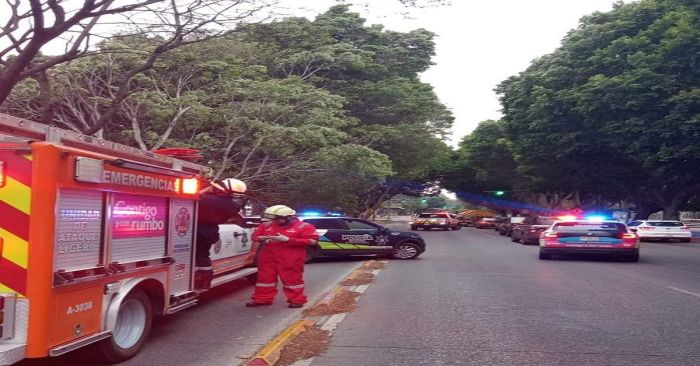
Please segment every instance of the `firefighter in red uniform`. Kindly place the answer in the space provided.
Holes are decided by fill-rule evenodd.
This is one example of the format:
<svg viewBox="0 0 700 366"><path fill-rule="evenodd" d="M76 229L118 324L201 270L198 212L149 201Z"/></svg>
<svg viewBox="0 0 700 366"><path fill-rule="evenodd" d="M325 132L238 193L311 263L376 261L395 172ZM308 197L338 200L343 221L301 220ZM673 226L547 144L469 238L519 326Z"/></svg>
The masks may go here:
<svg viewBox="0 0 700 366"><path fill-rule="evenodd" d="M252 236L253 241L258 241L261 245L258 260L258 279L252 299L246 306L251 307L263 306L272 304L277 293L277 278L280 277L290 309L303 307L307 300L304 290L304 283L303 276L307 247L316 244L319 237L314 226L299 220L295 217L296 212L287 206L276 205L265 209L265 217L271 220L258 226Z"/></svg>

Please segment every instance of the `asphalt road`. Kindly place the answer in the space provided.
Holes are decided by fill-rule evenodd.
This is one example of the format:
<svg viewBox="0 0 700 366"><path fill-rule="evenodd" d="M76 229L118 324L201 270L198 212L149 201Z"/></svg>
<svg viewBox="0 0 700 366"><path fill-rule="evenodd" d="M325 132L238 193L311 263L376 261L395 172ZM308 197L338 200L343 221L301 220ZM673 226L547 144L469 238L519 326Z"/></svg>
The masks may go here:
<svg viewBox="0 0 700 366"><path fill-rule="evenodd" d="M588 257L577 257L564 260L542 261L537 259L537 247L513 243L491 230L464 229L460 231L420 233L428 240L428 251L416 261L392 261L360 299L358 310L348 316L335 332L329 351L313 361L312 366L499 365L700 365L700 244L643 243L640 263L627 263Z"/></svg>
<svg viewBox="0 0 700 366"><path fill-rule="evenodd" d="M301 316L301 310L289 309L280 290L277 304L270 307L254 308L245 308L244 305L249 299L254 288L244 279L220 287L203 297L200 305L156 321L149 340L138 355L120 366L166 365L171 366L233 366L244 362L239 356L251 356L263 345ZM321 259L307 266L305 278L309 300L312 304L326 293L351 271L362 263L366 258L352 259ZM58 358L22 361L18 366L85 366L93 364L85 361L82 354L74 354Z"/></svg>

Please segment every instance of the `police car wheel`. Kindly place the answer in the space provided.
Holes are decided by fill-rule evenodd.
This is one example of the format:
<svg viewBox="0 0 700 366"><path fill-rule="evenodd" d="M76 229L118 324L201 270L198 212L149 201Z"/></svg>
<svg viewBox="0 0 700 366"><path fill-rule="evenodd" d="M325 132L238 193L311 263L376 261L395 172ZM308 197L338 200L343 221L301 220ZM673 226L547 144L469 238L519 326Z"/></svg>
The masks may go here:
<svg viewBox="0 0 700 366"><path fill-rule="evenodd" d="M96 344L95 356L100 362L111 363L116 363L124 361L131 358L137 354L148 337L152 323L152 306L151 301L147 294L138 288L131 291L126 297L120 305L113 336L101 342Z"/></svg>
<svg viewBox="0 0 700 366"><path fill-rule="evenodd" d="M392 257L396 259L406 260L411 259L415 259L420 253L419 247L415 243L405 242L404 243L400 243L394 246L392 253Z"/></svg>

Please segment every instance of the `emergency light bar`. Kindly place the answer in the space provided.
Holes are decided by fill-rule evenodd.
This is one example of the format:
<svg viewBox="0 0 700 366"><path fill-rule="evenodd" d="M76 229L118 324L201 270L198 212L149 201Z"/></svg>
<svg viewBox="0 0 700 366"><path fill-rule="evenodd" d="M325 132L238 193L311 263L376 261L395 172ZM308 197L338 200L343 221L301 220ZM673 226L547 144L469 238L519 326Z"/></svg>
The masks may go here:
<svg viewBox="0 0 700 366"><path fill-rule="evenodd" d="M602 215L590 215L585 217L586 220L597 221L603 221L608 220L610 219Z"/></svg>

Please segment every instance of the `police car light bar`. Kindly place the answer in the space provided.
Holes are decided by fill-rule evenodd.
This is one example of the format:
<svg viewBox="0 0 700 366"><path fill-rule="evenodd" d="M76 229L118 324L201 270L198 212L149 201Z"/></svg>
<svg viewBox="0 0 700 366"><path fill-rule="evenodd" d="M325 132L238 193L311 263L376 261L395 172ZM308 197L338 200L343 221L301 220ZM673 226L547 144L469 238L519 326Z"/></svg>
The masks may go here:
<svg viewBox="0 0 700 366"><path fill-rule="evenodd" d="M606 217L601 215L590 215L585 217L586 220L595 221L604 221L610 219Z"/></svg>

